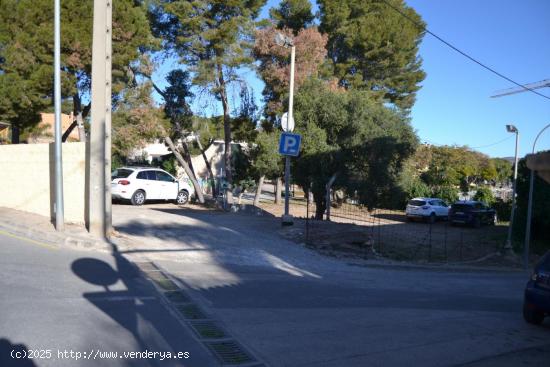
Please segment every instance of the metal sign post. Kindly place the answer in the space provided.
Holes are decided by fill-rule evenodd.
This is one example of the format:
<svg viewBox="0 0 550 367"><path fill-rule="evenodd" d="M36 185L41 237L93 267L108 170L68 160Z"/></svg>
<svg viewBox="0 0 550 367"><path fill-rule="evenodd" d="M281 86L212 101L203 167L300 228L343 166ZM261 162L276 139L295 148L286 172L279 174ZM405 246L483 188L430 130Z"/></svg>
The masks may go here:
<svg viewBox="0 0 550 367"><path fill-rule="evenodd" d="M54 131L55 137L54 157L55 161L55 227L57 231L64 231L64 214L63 181L62 158L62 140L61 107L61 97L60 40L60 0L55 0L54 7L54 93L55 115L55 127Z"/></svg>

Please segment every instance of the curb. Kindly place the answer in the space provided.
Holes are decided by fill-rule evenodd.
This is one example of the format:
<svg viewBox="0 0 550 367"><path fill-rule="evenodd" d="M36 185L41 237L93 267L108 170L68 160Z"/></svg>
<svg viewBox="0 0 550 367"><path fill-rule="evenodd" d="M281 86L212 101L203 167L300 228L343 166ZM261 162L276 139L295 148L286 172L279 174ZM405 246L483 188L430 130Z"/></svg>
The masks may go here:
<svg viewBox="0 0 550 367"><path fill-rule="evenodd" d="M0 228L6 232L36 241L45 242L54 245L61 245L68 248L90 250L96 250L109 252L111 249L111 245L107 242L101 240L84 238L66 233L60 233L37 230L14 222L4 221L0 223Z"/></svg>

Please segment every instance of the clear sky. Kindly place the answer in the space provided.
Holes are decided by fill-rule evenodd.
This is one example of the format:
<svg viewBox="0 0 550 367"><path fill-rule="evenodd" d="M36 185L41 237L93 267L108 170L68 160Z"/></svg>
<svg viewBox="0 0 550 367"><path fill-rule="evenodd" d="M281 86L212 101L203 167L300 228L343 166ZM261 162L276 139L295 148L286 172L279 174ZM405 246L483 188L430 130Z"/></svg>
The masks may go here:
<svg viewBox="0 0 550 367"><path fill-rule="evenodd" d="M550 100L528 92L497 98L489 98L495 91L508 88L514 85L484 69L448 47L427 33L420 47L420 55L423 60L423 68L427 75L418 94L417 101L412 111L412 125L416 129L421 141L439 145L467 145L493 157L514 156L514 135L506 132L505 125L509 123L516 125L520 132L520 156L530 152L535 136L546 124L550 124ZM546 0L436 0L406 0L421 16L427 24L428 29L474 58L519 83L530 83L550 78L550 1ZM221 108L207 98L202 98L193 105L195 112L204 114L221 113ZM259 103L263 84L252 70L243 70L243 76L253 88ZM550 127L537 142L537 150L550 149ZM270 0L262 12L262 17L268 17L268 9L278 4L279 0ZM164 65L154 77L162 85L163 75L168 68ZM541 88L538 92L550 96L550 88ZM234 97L238 91L232 91Z"/></svg>

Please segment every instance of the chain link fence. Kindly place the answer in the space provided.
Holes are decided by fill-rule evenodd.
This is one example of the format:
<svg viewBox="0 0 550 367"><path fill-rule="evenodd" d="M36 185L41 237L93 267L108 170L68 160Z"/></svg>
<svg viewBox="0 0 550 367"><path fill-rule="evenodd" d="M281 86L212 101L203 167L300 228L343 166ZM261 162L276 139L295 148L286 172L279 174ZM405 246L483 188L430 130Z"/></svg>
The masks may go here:
<svg viewBox="0 0 550 367"><path fill-rule="evenodd" d="M294 201L298 206L302 205L306 207L296 211L305 214L304 242L309 246L324 250L347 253L351 255L369 258L379 255L395 260L440 263L467 262L478 261L501 250L506 240L507 226L502 224L474 228L467 226L454 226L446 220L440 220L433 223L426 221L408 221L404 211L383 209L378 208L370 210L353 199L343 199L335 200L328 210L324 210L322 218L315 219L316 209L315 202L304 199Z"/></svg>

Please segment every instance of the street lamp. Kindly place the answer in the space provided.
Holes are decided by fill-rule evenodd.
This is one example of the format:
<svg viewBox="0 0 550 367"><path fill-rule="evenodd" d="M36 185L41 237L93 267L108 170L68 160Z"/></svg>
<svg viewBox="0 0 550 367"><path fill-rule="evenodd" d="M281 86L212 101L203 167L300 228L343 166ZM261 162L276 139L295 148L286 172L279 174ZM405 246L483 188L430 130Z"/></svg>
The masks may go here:
<svg viewBox="0 0 550 367"><path fill-rule="evenodd" d="M295 52L295 46L292 38L286 36L278 32L275 36L274 42L278 45L286 48L291 47L291 55L290 78L288 112L287 119L289 128L291 125L292 127L293 115L294 80ZM282 225L293 225L293 219L289 212L289 192L290 170L290 156L285 156L285 209L282 218Z"/></svg>
<svg viewBox="0 0 550 367"><path fill-rule="evenodd" d="M531 169L530 176L530 181L528 202L527 215L526 231L525 235L524 250L524 266L527 271L529 264L529 254L530 236L532 213L532 203L534 180L534 174L535 170ZM535 152L535 147L538 140L541 135L546 129L550 127L550 124L548 124L538 133L534 141L532 149L532 154L536 153Z"/></svg>
<svg viewBox="0 0 550 367"><path fill-rule="evenodd" d="M515 144L514 169L513 183L512 204L509 226L508 231L508 235L506 243L504 247L505 252L509 253L512 252L512 243L511 245L514 218L516 203L516 190L518 166L518 150L519 132L517 128L513 125L510 124L505 126L509 133L513 133L516 135Z"/></svg>

